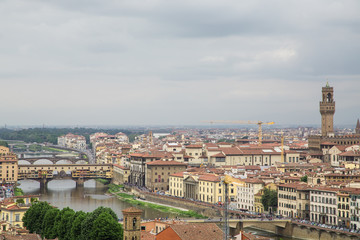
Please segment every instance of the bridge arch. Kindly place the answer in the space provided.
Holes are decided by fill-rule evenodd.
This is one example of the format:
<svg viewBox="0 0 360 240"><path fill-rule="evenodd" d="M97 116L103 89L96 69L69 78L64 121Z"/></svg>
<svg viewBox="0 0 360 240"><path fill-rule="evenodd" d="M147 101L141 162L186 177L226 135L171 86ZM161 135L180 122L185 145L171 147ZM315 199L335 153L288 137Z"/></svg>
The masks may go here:
<svg viewBox="0 0 360 240"><path fill-rule="evenodd" d="M36 160L33 164L34 165L53 165L53 162L48 159L38 159L40 160Z"/></svg>
<svg viewBox="0 0 360 240"><path fill-rule="evenodd" d="M70 160L66 159L60 159L62 160L58 160L55 164L72 164L74 163Z"/></svg>
<svg viewBox="0 0 360 240"><path fill-rule="evenodd" d="M76 164L87 164L88 162L84 160L80 160L75 163Z"/></svg>
<svg viewBox="0 0 360 240"><path fill-rule="evenodd" d="M18 163L20 165L31 165L31 163L29 161L25 160L19 160Z"/></svg>

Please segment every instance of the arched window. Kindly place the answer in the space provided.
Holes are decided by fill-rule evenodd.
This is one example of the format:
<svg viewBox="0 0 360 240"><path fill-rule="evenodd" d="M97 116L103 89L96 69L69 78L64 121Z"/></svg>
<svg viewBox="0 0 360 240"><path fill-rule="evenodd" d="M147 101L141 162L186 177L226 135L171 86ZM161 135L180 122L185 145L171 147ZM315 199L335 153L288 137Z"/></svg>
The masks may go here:
<svg viewBox="0 0 360 240"><path fill-rule="evenodd" d="M328 103L332 102L332 98L331 93L328 93L327 96L327 102L330 102Z"/></svg>
<svg viewBox="0 0 360 240"><path fill-rule="evenodd" d="M133 221L133 228L135 231L136 227L136 224L137 220L134 216Z"/></svg>

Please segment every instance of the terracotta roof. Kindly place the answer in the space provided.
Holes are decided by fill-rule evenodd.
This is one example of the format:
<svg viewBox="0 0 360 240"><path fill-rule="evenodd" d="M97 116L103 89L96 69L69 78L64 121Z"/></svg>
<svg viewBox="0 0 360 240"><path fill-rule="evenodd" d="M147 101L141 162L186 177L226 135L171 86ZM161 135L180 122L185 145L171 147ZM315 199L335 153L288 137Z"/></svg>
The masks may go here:
<svg viewBox="0 0 360 240"><path fill-rule="evenodd" d="M215 182L220 182L220 180L221 180L219 176L211 174L203 174L205 175L201 175L198 180Z"/></svg>
<svg viewBox="0 0 360 240"><path fill-rule="evenodd" d="M136 213L140 213L144 212L140 209L134 207L130 207L121 211L127 213L133 213L131 212Z"/></svg>
<svg viewBox="0 0 360 240"><path fill-rule="evenodd" d="M176 166L174 165L181 166L187 166L187 164L181 162L175 161L174 160L170 161L156 160L158 161L154 161L146 163L148 165L157 166L161 166L165 165L170 166Z"/></svg>
<svg viewBox="0 0 360 240"><path fill-rule="evenodd" d="M156 240L156 236L150 233L151 232L141 231L141 240Z"/></svg>
<svg viewBox="0 0 360 240"><path fill-rule="evenodd" d="M200 148L204 147L200 144L190 144L192 145L187 145L186 148Z"/></svg>
<svg viewBox="0 0 360 240"><path fill-rule="evenodd" d="M183 177L184 176L184 172L180 172L178 173L170 174L169 176L179 177Z"/></svg>
<svg viewBox="0 0 360 240"><path fill-rule="evenodd" d="M199 223L197 224L186 224L174 225L170 226L158 234L157 236L162 237L166 237L171 231L175 232L179 239L184 240L222 240L223 238L223 233L221 229L214 223Z"/></svg>
<svg viewBox="0 0 360 240"><path fill-rule="evenodd" d="M221 150L224 154L229 155L242 155L243 153L239 148L235 147L230 147L232 148L221 148Z"/></svg>

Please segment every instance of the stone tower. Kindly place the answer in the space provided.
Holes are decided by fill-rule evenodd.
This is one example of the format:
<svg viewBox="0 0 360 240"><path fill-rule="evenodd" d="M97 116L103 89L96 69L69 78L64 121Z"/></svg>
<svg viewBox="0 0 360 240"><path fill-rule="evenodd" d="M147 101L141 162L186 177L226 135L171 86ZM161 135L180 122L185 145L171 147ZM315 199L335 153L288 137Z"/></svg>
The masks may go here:
<svg viewBox="0 0 360 240"><path fill-rule="evenodd" d="M355 131L356 134L360 134L360 122L358 118L356 126Z"/></svg>
<svg viewBox="0 0 360 240"><path fill-rule="evenodd" d="M124 230L123 235L123 240L141 240L141 218L142 210L132 207L131 207L122 211L123 213L123 217L124 221L123 226Z"/></svg>
<svg viewBox="0 0 360 240"><path fill-rule="evenodd" d="M333 118L335 111L335 102L333 98L333 87L330 87L328 83L327 83L325 87L322 87L322 100L320 103L320 111L322 120L321 123L322 129L321 127L322 136L334 136L333 123Z"/></svg>

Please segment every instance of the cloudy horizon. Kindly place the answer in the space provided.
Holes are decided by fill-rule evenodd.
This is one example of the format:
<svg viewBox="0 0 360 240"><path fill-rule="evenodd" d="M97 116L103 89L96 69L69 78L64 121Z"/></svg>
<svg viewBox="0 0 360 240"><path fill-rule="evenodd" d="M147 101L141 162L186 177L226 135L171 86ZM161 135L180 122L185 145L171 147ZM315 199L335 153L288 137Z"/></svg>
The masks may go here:
<svg viewBox="0 0 360 240"><path fill-rule="evenodd" d="M320 124L319 102L321 98L321 89L327 82L334 87L334 98L336 102L334 125L355 124L360 115L359 93L360 89L360 2L328 0L310 1L261 0L245 1L214 1L210 0L176 1L150 0L146 1L54 0L5 0L0 2L0 41L3 46L0 50L1 115L0 125L148 125L200 125L203 120L250 120L273 121L279 124Z"/></svg>

